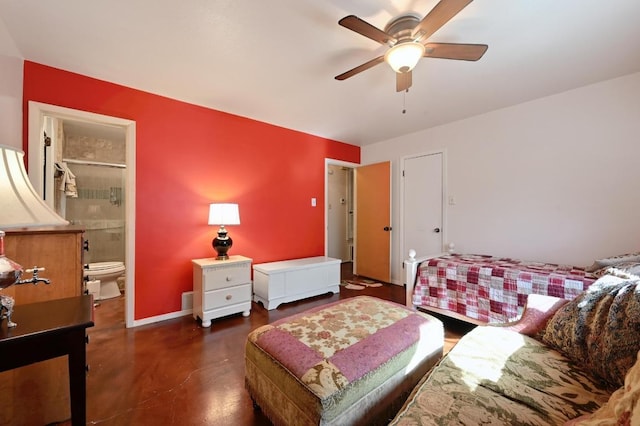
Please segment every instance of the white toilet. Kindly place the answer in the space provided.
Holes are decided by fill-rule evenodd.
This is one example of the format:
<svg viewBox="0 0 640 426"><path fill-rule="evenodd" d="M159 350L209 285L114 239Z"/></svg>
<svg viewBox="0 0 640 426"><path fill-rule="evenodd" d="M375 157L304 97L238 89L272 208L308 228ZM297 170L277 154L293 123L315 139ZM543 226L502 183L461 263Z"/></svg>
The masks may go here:
<svg viewBox="0 0 640 426"><path fill-rule="evenodd" d="M121 294L117 281L117 279L123 275L125 271L125 266L123 262L98 262L85 265L84 273L84 277L87 277L89 281L87 284L89 288L91 288L90 284L96 281L100 281L99 292L95 292L94 297L97 300L102 300L120 296Z"/></svg>

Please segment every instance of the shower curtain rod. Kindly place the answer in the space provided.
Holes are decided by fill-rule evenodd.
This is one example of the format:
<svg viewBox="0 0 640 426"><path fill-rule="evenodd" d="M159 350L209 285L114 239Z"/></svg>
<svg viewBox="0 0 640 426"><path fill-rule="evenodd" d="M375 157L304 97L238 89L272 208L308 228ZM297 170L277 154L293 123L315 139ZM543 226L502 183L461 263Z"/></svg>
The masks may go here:
<svg viewBox="0 0 640 426"><path fill-rule="evenodd" d="M83 160L69 159L64 159L61 161L72 164L91 165L108 167L121 168L126 168L125 164L110 163L104 162L100 162Z"/></svg>

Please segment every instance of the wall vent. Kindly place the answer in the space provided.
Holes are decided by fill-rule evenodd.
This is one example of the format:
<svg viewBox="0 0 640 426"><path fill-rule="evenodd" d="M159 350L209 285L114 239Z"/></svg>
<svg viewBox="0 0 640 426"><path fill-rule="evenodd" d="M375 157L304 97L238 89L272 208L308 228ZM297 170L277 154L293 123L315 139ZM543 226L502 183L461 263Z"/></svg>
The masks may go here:
<svg viewBox="0 0 640 426"><path fill-rule="evenodd" d="M182 293L182 310L184 311L193 309L193 291L189 291L191 292L186 292Z"/></svg>

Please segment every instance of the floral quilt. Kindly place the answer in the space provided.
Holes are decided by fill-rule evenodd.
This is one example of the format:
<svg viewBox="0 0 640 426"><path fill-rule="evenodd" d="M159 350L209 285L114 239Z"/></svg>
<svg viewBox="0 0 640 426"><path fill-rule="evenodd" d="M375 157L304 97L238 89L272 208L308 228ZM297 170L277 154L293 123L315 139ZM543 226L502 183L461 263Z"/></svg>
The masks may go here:
<svg viewBox="0 0 640 426"><path fill-rule="evenodd" d="M447 310L486 323L500 323L512 321L518 318L529 294L542 294L571 300L587 288L596 280L595 276L578 267L536 262L530 262L507 258L470 254L453 254L431 259L420 265L413 295L413 305L418 306L433 307Z"/></svg>
<svg viewBox="0 0 640 426"><path fill-rule="evenodd" d="M414 311L402 305L368 296L359 296L324 305L255 329L249 334L245 347L245 386L253 401L274 425L309 425L340 426L349 424L386 425L406 399L413 388L442 356L444 330L442 322L430 315Z"/></svg>
<svg viewBox="0 0 640 426"><path fill-rule="evenodd" d="M349 299L278 321L262 327L251 334L248 338L301 381L321 400L328 398L375 370L424 338L424 327L430 320L425 316L397 304L371 297L363 296ZM442 346L442 336L433 335L435 346Z"/></svg>

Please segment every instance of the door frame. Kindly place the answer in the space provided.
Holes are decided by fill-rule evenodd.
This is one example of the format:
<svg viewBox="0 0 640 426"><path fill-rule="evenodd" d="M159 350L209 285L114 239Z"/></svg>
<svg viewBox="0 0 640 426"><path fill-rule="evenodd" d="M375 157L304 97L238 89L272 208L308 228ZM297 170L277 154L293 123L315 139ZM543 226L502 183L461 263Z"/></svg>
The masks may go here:
<svg viewBox="0 0 640 426"><path fill-rule="evenodd" d="M329 158L325 158L324 173L324 205L325 207L324 212L324 255L328 257L329 223L329 188L328 177L329 165L333 165L351 168L354 169L360 166L360 164ZM355 222L354 224L354 234L355 232ZM355 255L354 257L354 266L355 264Z"/></svg>
<svg viewBox="0 0 640 426"><path fill-rule="evenodd" d="M403 175L405 168L405 162L409 159L431 155L442 154L441 174L442 172L442 198L441 202L442 208L442 244L441 251L445 252L445 246L448 246L448 230L447 215L448 211L447 206L447 180L446 182L447 171L446 167L447 161L446 149L440 149L426 152L408 155L401 157L400 184L400 228L399 243L402 253L401 259L405 259L409 256L408 252L410 248L405 246L405 226L404 222L405 196L405 181ZM425 255L419 253L417 255Z"/></svg>
<svg viewBox="0 0 640 426"><path fill-rule="evenodd" d="M49 116L64 120L83 121L98 125L117 126L125 129L126 184L125 199L125 263L126 267L125 276L125 323L127 328L135 327L135 280L135 222L136 154L136 122L131 120L63 107L32 101L28 101L28 108L28 172L31 182L40 194L42 189L42 166L44 159L40 148L44 127L44 117Z"/></svg>

